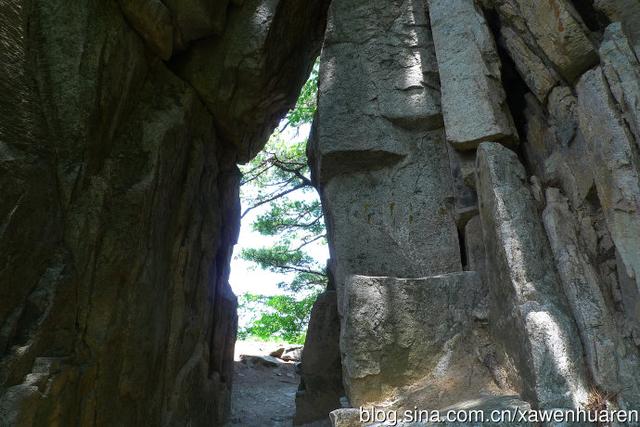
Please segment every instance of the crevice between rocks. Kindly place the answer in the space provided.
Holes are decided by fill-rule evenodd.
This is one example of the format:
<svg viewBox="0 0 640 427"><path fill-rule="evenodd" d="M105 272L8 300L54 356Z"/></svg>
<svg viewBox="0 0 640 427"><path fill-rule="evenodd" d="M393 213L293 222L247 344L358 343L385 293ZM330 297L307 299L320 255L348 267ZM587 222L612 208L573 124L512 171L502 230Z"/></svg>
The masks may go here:
<svg viewBox="0 0 640 427"><path fill-rule="evenodd" d="M526 142L527 130L527 122L525 111L527 104L525 96L527 93L531 93L527 85L517 69L515 63L502 43L501 32L501 23L500 18L496 10L485 8L484 12L487 23L496 43L497 50L501 64L501 74L502 82L505 92L507 104L512 116L520 142L520 144L511 148L518 155L520 162L524 165L527 175L531 176L533 173L524 151L523 146Z"/></svg>
<svg viewBox="0 0 640 427"><path fill-rule="evenodd" d="M466 247L464 226L457 229L458 235L459 244L460 256L461 263L464 271L467 271L469 267L468 263Z"/></svg>
<svg viewBox="0 0 640 427"><path fill-rule="evenodd" d="M594 7L594 0L569 0L587 28L599 38L601 38L603 31L611 22L609 18L605 14Z"/></svg>

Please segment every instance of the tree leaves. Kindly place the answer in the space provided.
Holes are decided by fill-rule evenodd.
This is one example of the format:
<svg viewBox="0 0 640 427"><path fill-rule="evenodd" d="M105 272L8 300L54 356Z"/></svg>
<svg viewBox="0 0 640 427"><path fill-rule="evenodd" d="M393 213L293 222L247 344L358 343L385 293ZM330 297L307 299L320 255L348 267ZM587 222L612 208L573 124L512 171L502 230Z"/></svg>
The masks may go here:
<svg viewBox="0 0 640 427"><path fill-rule="evenodd" d="M267 296L252 294L244 294L239 299L238 308L241 315L252 316L252 320L247 327L240 328L238 334L240 338L245 339L251 336L266 340L278 338L290 343L304 343L306 332L306 326L309 320L310 312L317 295L314 294L300 300L287 295Z"/></svg>
<svg viewBox="0 0 640 427"><path fill-rule="evenodd" d="M318 63L316 62L309 78L303 87L295 107L287 114L280 127L272 136L261 153L241 169L243 174L241 196L245 208L242 214L243 218L254 209L267 210L257 216L251 227L262 235L276 238L277 243L270 247L242 249L240 258L254 263L264 270L292 275L292 280L277 284L286 294L271 297L246 293L240 297L240 312L252 316L249 325L241 329L240 334L255 336L264 339L276 336L291 342L303 341L311 307L318 293L326 287L327 277L323 260L322 264L305 252L309 246L315 244L326 244L324 222L321 205L316 192L312 185L306 155L306 139L295 140L303 126L309 127L315 114L318 82Z"/></svg>
<svg viewBox="0 0 640 427"><path fill-rule="evenodd" d="M294 108L287 115L285 119L286 120L285 127L288 126L298 127L306 123L311 123L316 110L316 104L318 85L319 61L316 60L310 74L309 78L303 87Z"/></svg>
<svg viewBox="0 0 640 427"><path fill-rule="evenodd" d="M297 237L302 238L302 235L319 235L324 233L324 225L321 205L319 200L305 201L307 200L295 200L281 199L271 204L271 209L266 213L259 216L253 224L253 229L261 234L271 236L287 233L294 233Z"/></svg>

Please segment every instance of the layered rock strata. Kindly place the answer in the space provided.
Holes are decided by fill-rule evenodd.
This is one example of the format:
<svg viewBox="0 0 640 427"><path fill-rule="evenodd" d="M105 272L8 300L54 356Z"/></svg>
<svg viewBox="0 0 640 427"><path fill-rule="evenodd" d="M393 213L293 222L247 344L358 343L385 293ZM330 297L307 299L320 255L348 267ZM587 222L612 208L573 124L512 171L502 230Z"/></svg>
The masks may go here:
<svg viewBox="0 0 640 427"><path fill-rule="evenodd" d="M638 61L635 4L621 0L578 2L555 0L544 5L524 0L444 1L401 0L383 4L333 0L321 63L319 104L309 153L327 222L340 316L343 380L351 406L376 405L389 409L416 406L431 409L467 406L491 398L502 407L527 406L544 410L593 408L595 400L613 409L638 407L639 288L638 283L640 201L638 95L640 65ZM461 371L474 371L490 380L470 382L463 393L455 385ZM332 417L337 426L352 415L343 408ZM389 115L387 99L408 99ZM418 206L427 219L418 220L414 210L397 208L403 204ZM395 82L402 78L413 85L410 93ZM452 344L456 335L468 337L462 345ZM439 335L438 325L446 325L450 335Z"/></svg>
<svg viewBox="0 0 640 427"><path fill-rule="evenodd" d="M504 408L569 409L593 407L637 408L640 403L640 123L639 6L634 0L553 1L505 0L333 0L321 60L317 116L309 146L310 160L325 212L335 285L316 303L303 362L298 423L321 419L340 404L339 364L348 403L403 408ZM253 157L296 96L320 47L329 1L319 0L140 1L117 0L77 3L11 0L0 3L0 271L0 420L5 425L220 425L227 412L236 324L235 299L228 285L229 262L238 227L238 163ZM314 350L326 343L332 348L330 358L318 359ZM344 408L333 420L354 413Z"/></svg>

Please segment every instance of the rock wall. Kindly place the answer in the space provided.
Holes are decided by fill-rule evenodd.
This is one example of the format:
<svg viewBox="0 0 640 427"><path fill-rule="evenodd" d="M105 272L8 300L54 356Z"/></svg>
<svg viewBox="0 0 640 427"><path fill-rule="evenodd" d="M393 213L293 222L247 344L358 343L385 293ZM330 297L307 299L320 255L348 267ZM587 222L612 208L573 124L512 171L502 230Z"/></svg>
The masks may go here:
<svg viewBox="0 0 640 427"><path fill-rule="evenodd" d="M330 346L330 358L306 352L297 421L307 423L340 404L339 364L346 396L352 405L392 402L395 408L587 408L597 394L611 409L640 407L640 4L634 0L551 0L333 0L321 59L318 110L308 153L326 216L335 286L316 304L308 349ZM238 163L254 157L303 84L323 37L329 0L115 1L8 0L0 3L0 399L1 425L219 425L227 414L236 324L235 299L228 285L229 261L238 230Z"/></svg>
<svg viewBox="0 0 640 427"><path fill-rule="evenodd" d="M228 410L236 325L235 298L228 285L229 261L239 227L238 161L245 161L259 150L274 126L294 101L320 48L328 1L252 0L217 1L101 0L81 2L11 0L0 2L0 347L0 426L85 425L220 425Z"/></svg>
<svg viewBox="0 0 640 427"><path fill-rule="evenodd" d="M544 409L593 408L594 401L612 408L639 408L640 400L640 129L639 3L634 1L428 0L333 0L321 60L318 110L309 149L314 178L322 197L337 288L343 380L351 406L376 404L398 409L529 407ZM343 408L332 415L335 426L350 417Z"/></svg>

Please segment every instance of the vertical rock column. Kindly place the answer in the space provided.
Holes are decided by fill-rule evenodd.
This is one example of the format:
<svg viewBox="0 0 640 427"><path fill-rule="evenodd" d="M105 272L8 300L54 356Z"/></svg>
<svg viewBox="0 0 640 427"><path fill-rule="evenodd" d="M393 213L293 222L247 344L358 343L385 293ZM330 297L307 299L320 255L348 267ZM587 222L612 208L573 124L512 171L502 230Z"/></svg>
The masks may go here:
<svg viewBox="0 0 640 427"><path fill-rule="evenodd" d="M578 328L584 349L586 362L595 386L610 396L617 396L622 408L636 408L640 403L640 389L636 372L640 367L637 352L631 345L627 347L615 325L614 318L603 294L604 285L597 271L583 248L572 213L567 200L558 189L548 188L546 195L547 205L543 213L543 220L561 280L562 286Z"/></svg>
<svg viewBox="0 0 640 427"><path fill-rule="evenodd" d="M494 39L489 29L482 10L475 0L429 0L428 5L439 75L442 87L442 108L452 174L454 183L456 216L461 230L467 220L477 214L477 200L473 181L475 150L481 141L493 141L511 145L518 144L518 137L507 102L501 79L501 65Z"/></svg>
<svg viewBox="0 0 640 427"><path fill-rule="evenodd" d="M635 270L638 264L638 98L638 63L634 51L634 35L637 25L636 2L612 1L594 1L592 9L583 2L560 0L549 2L549 7L538 7L531 2L516 0L496 0L487 3L497 11L495 24L499 27L502 43L531 94L525 94L524 119L526 123L522 156L530 172L537 175L529 178L534 185L536 202L532 206L533 212L544 207L543 219L558 273L558 284L566 298L582 342L591 385L622 407L634 406L638 398L638 386L633 374L637 371L638 317L638 289ZM604 27L606 20L598 11L620 21ZM596 35L603 35L599 48ZM601 65L590 70L599 60Z"/></svg>
<svg viewBox="0 0 640 427"><path fill-rule="evenodd" d="M338 306L341 316L341 345L344 381L352 404L371 402L389 395L397 387L408 384L409 379L426 375L435 364L434 356L451 336L436 333L429 341L423 337L432 333L418 327L401 337L401 319L428 319L429 304L419 304L435 297L442 287L431 281L405 282L395 277L419 277L458 272L462 270L453 206L453 191L440 105L439 80L424 0L387 1L383 0L333 1L321 62L318 111L310 148L314 177L320 189L328 229L331 255L335 265ZM416 292L421 298L409 300L414 308L403 317L391 318L379 326L388 346L396 348L394 355L405 361L398 364L380 354L375 340L358 338L372 333L371 315L380 309L387 313L403 309L386 299L366 300L364 290L378 296ZM439 284L456 283L453 293L473 292L479 282L474 274L456 273L464 276L439 280ZM376 279L367 276L391 276Z"/></svg>
<svg viewBox="0 0 640 427"><path fill-rule="evenodd" d="M495 43L479 5L473 0L429 0L429 11L442 89L442 103L447 139L456 149L474 149L481 141L490 141L508 143L517 142L517 134L510 114L501 80L501 66Z"/></svg>
<svg viewBox="0 0 640 427"><path fill-rule="evenodd" d="M637 355L637 348L640 343L640 239L640 143L638 98L640 100L640 87L637 80L640 75L640 65L628 38L619 22L607 26L599 51L602 61L602 65L583 74L576 87L578 98L577 106L580 129L584 135L593 167L593 176L598 199L615 249L617 279L614 283L614 290L619 309L624 313L618 327L622 335L631 338L637 347L627 353ZM638 400L637 385L635 390L625 390L628 401ZM621 366L619 371L622 375L631 368ZM630 371L637 372L637 367Z"/></svg>
<svg viewBox="0 0 640 427"><path fill-rule="evenodd" d="M318 114L310 152L316 181L320 186L329 234L331 256L336 262L336 280L340 310L346 275L353 274L404 277L419 277L462 270L452 207L453 194L446 147L443 136L438 79L424 0L386 1L354 1L337 0L333 4L321 62Z"/></svg>
<svg viewBox="0 0 640 427"><path fill-rule="evenodd" d="M140 0L69 2L61 0L0 1L0 271L0 426L80 425L221 426L229 409L236 322L236 300L228 282L230 258L239 228L239 173L235 163L256 155L284 113L292 106L319 50L326 20L327 0L164 1Z"/></svg>
<svg viewBox="0 0 640 427"><path fill-rule="evenodd" d="M577 408L587 400L587 382L582 356L582 347L560 287L560 283L545 233L526 182L526 174L515 153L496 143L482 143L479 148L477 162L477 183L487 262L487 273L492 304L490 322L494 335L517 370L519 377L513 381L518 384L524 398L544 409L555 408Z"/></svg>
<svg viewBox="0 0 640 427"><path fill-rule="evenodd" d="M294 424L302 424L320 420L326 420L329 412L341 406L340 400L344 393L342 382L342 369L339 346L339 322L336 292L333 288L319 295L313 306L302 356L300 388L296 394L296 409Z"/></svg>

